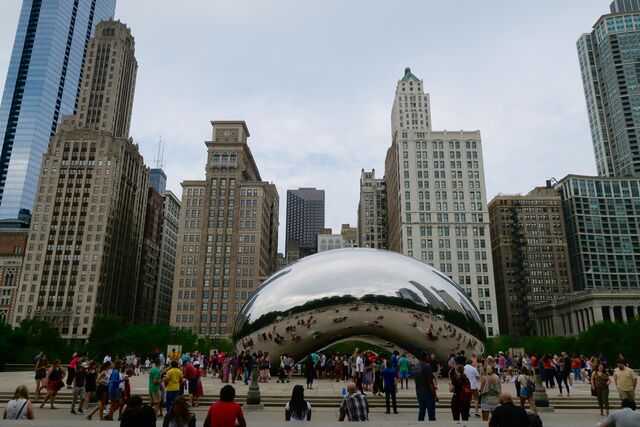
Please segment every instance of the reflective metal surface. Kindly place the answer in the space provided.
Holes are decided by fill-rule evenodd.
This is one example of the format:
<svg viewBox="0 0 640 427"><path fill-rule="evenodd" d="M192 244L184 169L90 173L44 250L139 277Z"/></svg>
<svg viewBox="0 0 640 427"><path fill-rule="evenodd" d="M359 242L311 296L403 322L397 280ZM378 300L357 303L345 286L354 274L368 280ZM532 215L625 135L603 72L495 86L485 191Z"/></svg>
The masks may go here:
<svg viewBox="0 0 640 427"><path fill-rule="evenodd" d="M357 336L371 336L402 348L415 355L424 350L435 353L442 360L450 353L464 349L467 354L482 354L485 332L477 309L455 282L429 265L397 253L382 250L358 248L333 250L306 257L286 267L269 278L244 305L233 328L237 350L268 351L273 355L289 352L297 360L334 342Z"/></svg>

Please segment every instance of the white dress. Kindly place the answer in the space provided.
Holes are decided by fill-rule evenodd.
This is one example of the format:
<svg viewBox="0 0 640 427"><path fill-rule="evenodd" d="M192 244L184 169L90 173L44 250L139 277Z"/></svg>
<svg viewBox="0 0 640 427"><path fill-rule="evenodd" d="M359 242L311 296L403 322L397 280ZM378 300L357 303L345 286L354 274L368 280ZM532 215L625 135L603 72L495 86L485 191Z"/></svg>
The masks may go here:
<svg viewBox="0 0 640 427"><path fill-rule="evenodd" d="M7 419L11 420L22 419L27 419L27 400L22 398L20 399L10 400L7 404L6 410L7 414Z"/></svg>

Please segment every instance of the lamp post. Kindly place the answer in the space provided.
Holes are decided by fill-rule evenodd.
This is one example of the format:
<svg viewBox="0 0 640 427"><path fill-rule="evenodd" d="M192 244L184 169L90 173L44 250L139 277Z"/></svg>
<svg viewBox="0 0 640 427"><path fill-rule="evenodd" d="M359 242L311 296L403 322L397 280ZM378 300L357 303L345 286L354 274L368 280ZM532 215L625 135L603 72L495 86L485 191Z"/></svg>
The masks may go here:
<svg viewBox="0 0 640 427"><path fill-rule="evenodd" d="M247 394L246 407L249 409L263 409L264 407L261 403L261 399L259 386L257 381L258 379L258 374L257 370L253 370L251 374L251 382Z"/></svg>
<svg viewBox="0 0 640 427"><path fill-rule="evenodd" d="M535 388L533 395L534 402L540 412L553 412L554 408L550 404L548 396L540 375L540 369L537 367L533 367L534 374Z"/></svg>

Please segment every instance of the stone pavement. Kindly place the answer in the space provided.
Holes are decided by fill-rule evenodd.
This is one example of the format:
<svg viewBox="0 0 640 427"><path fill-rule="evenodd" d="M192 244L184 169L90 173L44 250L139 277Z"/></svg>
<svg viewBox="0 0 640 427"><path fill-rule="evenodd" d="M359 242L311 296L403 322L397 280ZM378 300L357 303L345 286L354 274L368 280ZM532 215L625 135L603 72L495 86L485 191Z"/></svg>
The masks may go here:
<svg viewBox="0 0 640 427"><path fill-rule="evenodd" d="M597 411L595 398L591 398L588 385L578 384L572 389L573 399L585 401L589 407L584 409L561 409L554 412L541 414L545 427L594 427L602 420ZM69 414L69 404L61 402L56 410L41 409L35 403L36 420L28 425L39 426L89 426L101 421L95 420L90 422L80 417ZM387 415L380 406L381 402L380 398L375 398L378 405L371 410L369 426L400 426L425 425L416 421L418 409L401 407L398 415ZM13 392L18 385L25 384L32 390L34 386L33 374L29 372L2 372L0 376L0 394L4 397L0 403L0 411L4 410L8 394ZM271 407L261 410L245 410L249 426L282 426L284 418L284 410L277 407ZM305 390L305 397L312 403L330 397L339 398L346 384L322 380L315 382L313 390ZM260 384L263 398L282 399L282 407L290 395L293 385L305 383L302 378L294 378L292 383L278 384L273 380L266 384ZM443 427L456 426L447 407L449 394L445 380L439 380L442 407L437 410L437 422L429 424ZM337 404L335 408L315 406L313 414L313 422L308 425L324 426L335 425L337 418ZM221 384L220 379L203 378L204 383L205 397L217 398ZM146 395L148 377L143 374L132 379L132 393ZM409 390L399 390L399 396L405 400L413 402L414 392L411 381ZM197 425L201 426L206 414L207 407L195 407L194 411L198 421ZM241 383L236 383L237 395L246 395L248 387ZM488 425L475 417L467 423L469 427ZM503 389L513 394L515 390L513 384L503 384ZM64 400L68 401L70 390L61 391ZM557 399L557 390L549 390L549 397ZM612 389L611 398L617 398L617 392ZM108 425L119 425L106 421L100 423ZM13 422L2 422L1 425L13 425Z"/></svg>

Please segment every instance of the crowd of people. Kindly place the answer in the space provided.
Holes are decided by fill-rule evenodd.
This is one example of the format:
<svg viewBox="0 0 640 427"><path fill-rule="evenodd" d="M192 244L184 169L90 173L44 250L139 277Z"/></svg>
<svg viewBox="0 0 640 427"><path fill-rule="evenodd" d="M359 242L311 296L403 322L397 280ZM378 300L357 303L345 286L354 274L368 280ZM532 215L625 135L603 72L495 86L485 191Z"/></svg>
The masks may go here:
<svg viewBox="0 0 640 427"><path fill-rule="evenodd" d="M132 354L113 360L108 353L100 363L81 354L74 354L66 366L59 359L50 363L43 352L35 359L35 402L40 401L40 408L55 409L57 393L66 386L72 390L71 414L85 414L90 421L95 414L102 420L113 420L116 415L122 426L154 425L159 417L166 426L196 426L195 414L189 409L197 406L203 393L202 378L210 376L224 383L220 393L221 399L211 406L204 421L205 426L212 425L213 420L228 420L231 425L246 425L240 405L234 402L236 381L248 384L253 372L257 373L259 382L268 383L275 376L277 382L290 382L294 374L304 375L309 390L316 380L345 382L344 397L339 410L339 420L366 421L369 413L368 394L385 397L386 414L398 413L397 390L414 388L418 405L417 419L435 421L438 398L438 379L446 379L451 396L450 409L453 420L466 424L473 415L494 426L541 426L534 397L537 374L549 390L558 387L559 396L569 396L576 383L588 384L597 400L601 415L606 417L601 426L616 426L615 420L640 416L635 411L636 374L621 354L613 365L602 355L591 357L547 354L543 355L513 355L503 352L482 358L466 355L464 350L451 354L446 361L439 361L434 354L423 353L417 362L405 353L379 354L369 350L356 349L350 354L313 353L296 364L291 356L284 353L274 358L268 353L246 351L227 353L215 351L211 354L181 354L174 348L166 357L160 351L144 361ZM27 387L21 385L7 406L3 416L9 419L33 419L34 411ZM292 421L311 420L311 404L304 399L304 387L298 384L293 387L291 397L285 407L285 419ZM131 393L131 378L142 373L148 374L149 405L142 404L142 398ZM614 384L625 409L609 413L609 385ZM513 383L517 404L506 388L508 383ZM524 411L527 403L531 411Z"/></svg>

